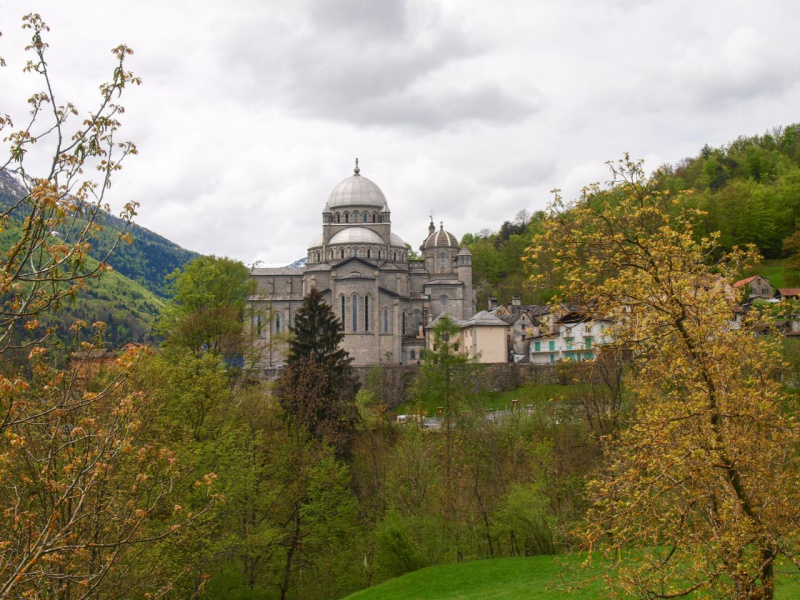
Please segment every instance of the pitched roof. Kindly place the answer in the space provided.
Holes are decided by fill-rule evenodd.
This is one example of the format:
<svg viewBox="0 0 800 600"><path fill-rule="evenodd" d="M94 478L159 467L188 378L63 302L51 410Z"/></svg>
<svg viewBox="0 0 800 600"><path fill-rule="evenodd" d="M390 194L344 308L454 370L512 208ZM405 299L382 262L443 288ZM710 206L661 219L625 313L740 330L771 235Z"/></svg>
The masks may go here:
<svg viewBox="0 0 800 600"><path fill-rule="evenodd" d="M252 276L273 276L278 275L283 276L287 275L302 276L305 271L305 267L279 267L277 268L254 268L250 271Z"/></svg>
<svg viewBox="0 0 800 600"><path fill-rule="evenodd" d="M800 296L800 288L778 288L778 292L780 295L785 297L790 296Z"/></svg>
<svg viewBox="0 0 800 600"><path fill-rule="evenodd" d="M733 287L738 288L748 284L752 282L756 279L760 277L759 275L755 275L738 281L734 283L733 282Z"/></svg>
<svg viewBox="0 0 800 600"><path fill-rule="evenodd" d="M499 318L484 310L478 313L469 319L461 322L461 328L473 326L497 326L508 327L508 324Z"/></svg>

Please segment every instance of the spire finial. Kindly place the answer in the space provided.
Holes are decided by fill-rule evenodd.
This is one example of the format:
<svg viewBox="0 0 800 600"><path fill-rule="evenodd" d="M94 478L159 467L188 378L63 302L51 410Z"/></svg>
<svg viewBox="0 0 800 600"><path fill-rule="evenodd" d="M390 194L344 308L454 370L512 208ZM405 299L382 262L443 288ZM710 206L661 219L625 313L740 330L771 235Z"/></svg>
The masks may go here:
<svg viewBox="0 0 800 600"><path fill-rule="evenodd" d="M443 221L440 221L440 227L442 231L443 229Z"/></svg>
<svg viewBox="0 0 800 600"><path fill-rule="evenodd" d="M359 175L360 173L360 169L358 164L360 159L356 158L355 161L354 175Z"/></svg>

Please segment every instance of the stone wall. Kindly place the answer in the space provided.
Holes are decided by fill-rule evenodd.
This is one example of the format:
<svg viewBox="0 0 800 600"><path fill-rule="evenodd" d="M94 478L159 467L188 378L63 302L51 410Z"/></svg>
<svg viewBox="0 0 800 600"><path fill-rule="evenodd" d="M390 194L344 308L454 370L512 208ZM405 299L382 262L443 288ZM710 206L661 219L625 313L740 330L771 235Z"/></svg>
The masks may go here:
<svg viewBox="0 0 800 600"><path fill-rule="evenodd" d="M567 364L544 365L504 363L504 364L484 364L479 376L475 383L475 389L486 389L494 391L509 391L524 385L534 385L557 384L568 385L587 382L598 377L590 371L590 363L565 365ZM380 377L378 384L383 402L392 408L410 399L412 385L421 368L416 365L384 365L382 366L358 366L354 367L363 385L367 383L370 373L374 371L373 377ZM274 368L262 370L262 378L269 380L275 379L281 374L281 369Z"/></svg>
<svg viewBox="0 0 800 600"><path fill-rule="evenodd" d="M589 381L589 371L579 365L570 365L568 369L563 365L506 364L484 364L480 377L475 383L476 389L489 389L495 391L509 391L526 384L540 385L547 384L571 384ZM419 366L387 365L378 367L355 367L363 384L366 384L368 375L373 369L381 378L380 386L382 399L392 408L410 398L411 386L419 371Z"/></svg>

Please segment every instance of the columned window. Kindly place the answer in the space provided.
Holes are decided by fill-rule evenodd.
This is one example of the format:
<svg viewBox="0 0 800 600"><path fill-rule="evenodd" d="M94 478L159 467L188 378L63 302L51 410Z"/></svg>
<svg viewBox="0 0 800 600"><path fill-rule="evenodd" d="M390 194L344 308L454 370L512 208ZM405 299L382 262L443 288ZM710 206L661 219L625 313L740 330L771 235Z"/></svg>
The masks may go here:
<svg viewBox="0 0 800 600"><path fill-rule="evenodd" d="M351 298L352 322L352 331L354 332L358 330L358 304L359 300L357 294L353 294Z"/></svg>
<svg viewBox="0 0 800 600"><path fill-rule="evenodd" d="M365 296L364 301L364 331L369 331L369 296Z"/></svg>

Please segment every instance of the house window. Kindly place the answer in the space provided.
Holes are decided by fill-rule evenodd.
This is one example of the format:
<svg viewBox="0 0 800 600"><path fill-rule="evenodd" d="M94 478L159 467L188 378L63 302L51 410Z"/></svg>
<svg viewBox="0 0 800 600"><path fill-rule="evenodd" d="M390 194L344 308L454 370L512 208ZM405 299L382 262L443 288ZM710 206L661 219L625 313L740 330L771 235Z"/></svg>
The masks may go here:
<svg viewBox="0 0 800 600"><path fill-rule="evenodd" d="M550 363L554 363L555 361L555 356L554 354L550 354Z"/></svg>
<svg viewBox="0 0 800 600"><path fill-rule="evenodd" d="M537 352L541 351L541 342L534 342L535 350Z"/></svg>
<svg viewBox="0 0 800 600"><path fill-rule="evenodd" d="M369 331L369 296L365 296L364 301L364 331Z"/></svg>
<svg viewBox="0 0 800 600"><path fill-rule="evenodd" d="M415 350L411 350L410 353L410 357L412 361L416 359L416 354Z"/></svg>
<svg viewBox="0 0 800 600"><path fill-rule="evenodd" d="M342 330L345 330L346 304L346 300L344 295L342 295L341 298L341 326Z"/></svg>
<svg viewBox="0 0 800 600"><path fill-rule="evenodd" d="M566 338L567 350L572 350L573 348L573 338Z"/></svg>
<svg viewBox="0 0 800 600"><path fill-rule="evenodd" d="M554 351L555 349L555 342L556 341L552 340L550 341L549 342L549 351Z"/></svg>
<svg viewBox="0 0 800 600"><path fill-rule="evenodd" d="M384 333L388 333L389 331L389 313L388 308L384 308L383 313L383 329Z"/></svg>
<svg viewBox="0 0 800 600"><path fill-rule="evenodd" d="M592 344L593 338L590 336L588 336L584 338L585 343L585 347L586 349L590 349L592 348Z"/></svg>
<svg viewBox="0 0 800 600"><path fill-rule="evenodd" d="M352 330L353 332L357 331L358 317L358 295L354 294L351 298L351 302L352 306L351 305L352 315Z"/></svg>

